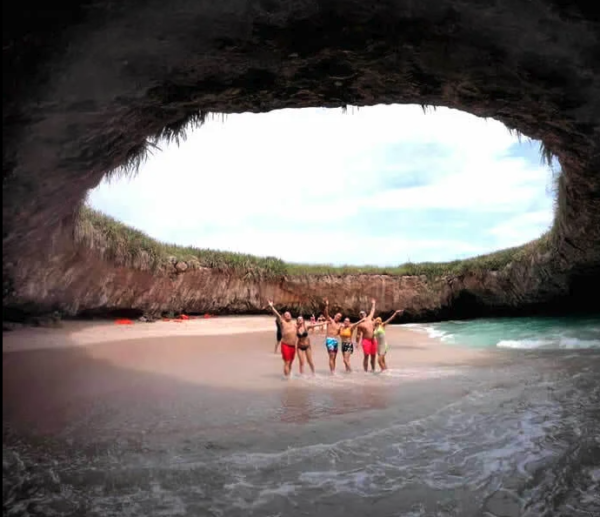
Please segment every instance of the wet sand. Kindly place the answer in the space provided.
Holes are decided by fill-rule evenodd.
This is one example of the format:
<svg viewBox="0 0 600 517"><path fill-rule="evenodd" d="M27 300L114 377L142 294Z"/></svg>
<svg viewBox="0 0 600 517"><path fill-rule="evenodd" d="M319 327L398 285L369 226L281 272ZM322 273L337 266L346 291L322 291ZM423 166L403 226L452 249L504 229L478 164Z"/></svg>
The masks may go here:
<svg viewBox="0 0 600 517"><path fill-rule="evenodd" d="M267 422L282 423L304 422L387 407L401 396L417 401L435 398L441 379L456 375L461 367L486 361L487 353L448 346L400 326L389 326L389 372L366 375L362 370L362 352L355 352L352 357L353 374L346 374L339 353L336 376L330 376L323 334L311 335L317 376L300 376L296 358L291 380L283 380L281 354L274 353L275 335L273 317L232 317L121 326L110 322L67 322L59 329L25 328L3 334L3 417L11 427L36 434L50 435L75 433L83 440L90 439L89 433L107 435L117 428L122 436L159 428L181 436L190 433L211 436L225 425L233 435L232 425L239 429ZM401 394L393 387L404 384Z"/></svg>

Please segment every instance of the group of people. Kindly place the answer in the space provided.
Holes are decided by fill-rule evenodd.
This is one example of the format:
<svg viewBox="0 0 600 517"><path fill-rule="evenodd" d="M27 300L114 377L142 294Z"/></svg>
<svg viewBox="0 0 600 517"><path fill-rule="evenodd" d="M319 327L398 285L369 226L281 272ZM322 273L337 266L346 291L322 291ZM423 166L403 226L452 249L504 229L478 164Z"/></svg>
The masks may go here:
<svg viewBox="0 0 600 517"><path fill-rule="evenodd" d="M325 331L326 317L321 313L317 319L313 313L310 319L310 323L311 327L308 333L315 333L315 329L317 333L324 333Z"/></svg>
<svg viewBox="0 0 600 517"><path fill-rule="evenodd" d="M294 320L289 310L280 315L270 300L269 305L276 317L277 331L277 343L275 347L275 354L280 346L284 367L284 376L289 377L296 354L298 355L300 375L304 373L306 363L314 375L315 371L309 334L320 328L325 328L325 345L329 358L329 367L332 375L335 371L338 351L341 350L346 371L351 372L350 358L354 351L354 343L362 345L363 355L363 370L368 373L369 365L374 373L377 361L382 372L387 370L386 355L389 348L385 336L385 326L404 311L398 310L388 319L384 321L380 318L374 318L375 308L375 302L373 298L370 312L360 311L360 321L352 324L348 317L344 318L342 314L338 312L333 318L328 314L329 303L326 298L322 321L315 320L313 316L308 324L301 315Z"/></svg>

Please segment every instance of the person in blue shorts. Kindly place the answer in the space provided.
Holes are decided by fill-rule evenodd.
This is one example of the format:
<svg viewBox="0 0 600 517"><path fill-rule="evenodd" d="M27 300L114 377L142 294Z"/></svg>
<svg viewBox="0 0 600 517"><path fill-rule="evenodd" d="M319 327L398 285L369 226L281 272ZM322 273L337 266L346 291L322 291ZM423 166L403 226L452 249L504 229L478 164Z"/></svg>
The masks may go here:
<svg viewBox="0 0 600 517"><path fill-rule="evenodd" d="M337 313L332 319L329 315L328 310L329 301L325 299L325 304L324 315L327 323L325 343L329 357L329 366L331 374L335 373L337 355L339 344L338 338L342 323L342 313Z"/></svg>

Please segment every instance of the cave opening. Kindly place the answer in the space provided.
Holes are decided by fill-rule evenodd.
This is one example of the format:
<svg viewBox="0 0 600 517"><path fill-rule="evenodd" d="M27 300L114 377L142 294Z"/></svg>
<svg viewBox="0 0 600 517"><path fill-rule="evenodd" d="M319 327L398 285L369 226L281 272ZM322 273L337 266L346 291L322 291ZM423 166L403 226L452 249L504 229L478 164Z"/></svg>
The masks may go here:
<svg viewBox="0 0 600 517"><path fill-rule="evenodd" d="M78 3L70 16L47 15L26 6L5 22L3 34L4 95L3 100L3 302L9 306L85 310L117 298L130 308L149 303L135 285L169 291L156 310L173 309L186 297L177 283L185 275L202 275L205 267L221 275L226 264L214 253L204 262L191 260L156 261L157 247L151 241L140 255L114 253L92 226L78 227L74 215L86 192L117 168L137 165L161 138L176 138L188 124L205 122L210 113L264 113L293 108L332 108L416 103L467 111L481 118L491 118L544 144L544 154L558 157L562 170L557 188L555 222L542 250L527 250L497 288L536 303L543 297L580 296L579 278L597 270L600 228L598 167L600 163L597 95L599 80L595 61L598 40L595 22L581 6L538 0L518 12L508 4L459 5L453 2L295 2L279 6L269 1L242 13L220 4L210 7L181 2L169 9L153 4ZM259 265L250 255L237 258L233 270L240 278L276 278L277 287L291 270L274 257ZM114 233L119 221L107 221L104 228ZM125 240L135 241L146 238L131 232ZM402 272L418 276L420 271L408 268ZM82 263L90 267L86 275L79 271ZM497 263L490 264L489 272L498 272ZM257 304L245 299L238 306ZM452 273L463 282L460 270Z"/></svg>
<svg viewBox="0 0 600 517"><path fill-rule="evenodd" d="M72 0L42 6L28 0L3 5L3 317L20 323L2 327L16 330L22 323L58 327L62 316L143 318L144 324L129 326L64 322L64 329L19 329L3 339L4 509L10 514L109 515L367 515L562 515L598 513L598 318L580 319L564 334L566 319L543 332L528 319L504 321L494 317L595 310L600 276L600 25L590 2L555 0L371 0L146 1ZM115 210L112 218L82 207L87 192L107 177L134 170L166 140L178 140L186 128L205 124L198 134L206 134L213 113L229 116L223 129L239 118L276 116L282 110L361 108L332 129L325 121L293 139L283 125L270 141L290 139L298 150L285 166L307 165L301 143L316 135L324 146L341 134L342 151L359 149L347 132L358 119L365 127L361 139L394 135L408 116L366 131L365 115L376 105L416 105L459 110L517 132L500 137L510 142L520 133L542 143L545 158L556 157L562 169L541 209L526 194L546 190L547 168L531 185L495 183L491 162L476 162L471 180L491 197L461 196L461 182L449 181L433 195L431 185L392 185L401 175L367 179L345 192L351 177L335 177L332 157L325 173L312 164L309 194L325 197L314 220L360 207L351 230L381 231L384 225L363 211L432 200L432 210L452 201L461 209L473 199L485 208L503 207L555 215L549 219L490 221L471 208L469 220L497 230L493 247L458 252L452 237L428 254L405 253L415 239L397 237L407 222L425 236L424 223L413 214L387 218L389 232L367 242L365 256L352 255L354 243L330 221L330 231L340 242L317 240L305 202L297 203L302 181L284 185L291 195L277 206L274 196L259 199L251 187L264 171L251 169L250 151L257 132L248 125L244 145L222 146L214 164L238 161L247 173L240 182L218 171L213 189L191 184L171 165L144 211L133 201L152 192L136 183L152 178L142 170L120 202L141 221ZM332 309L354 318L375 298L382 317L407 309L395 322L408 323L493 316L499 335L487 334L492 354L409 335L410 329L389 329L389 372L382 376L361 375L361 350L355 349L352 377L334 376L324 336L314 338L318 378L281 383L273 319L216 318L204 336L187 334L182 320L145 325L163 315L265 315L268 299L296 315L321 310L326 297ZM273 229L264 241L274 248L249 248L249 230L234 212L247 198L285 231L295 225L309 230L285 243ZM197 253L189 244L227 249L221 242L176 231L227 219L241 246L234 251ZM292 263L306 247L314 261L367 264L382 258L377 268ZM550 231L523 245L523 230L552 222ZM164 200L178 196L197 203L195 216ZM431 172L436 150L420 147L417 158ZM487 140L475 131L469 149L486 156ZM471 225L456 229L472 243L482 240ZM334 208L324 187L331 184L341 199ZM450 232L450 210L434 216ZM384 166L353 171L356 179ZM223 195L227 187L241 192L237 199ZM116 191L104 190L109 201L120 200ZM447 322L458 328L483 323ZM353 155L347 162L356 168L362 162ZM305 219L289 220L291 211Z"/></svg>
<svg viewBox="0 0 600 517"><path fill-rule="evenodd" d="M133 172L127 169L114 172L88 194L88 206L162 242L179 246L180 253L188 246L211 253L228 252L280 258L289 263L335 266L394 267L407 262L449 262L523 245L551 229L559 172L558 162L542 145L492 120L485 120L457 110L413 105L382 105L364 108L280 110L265 114L215 115L199 128L181 132L181 138L154 142L145 161Z"/></svg>

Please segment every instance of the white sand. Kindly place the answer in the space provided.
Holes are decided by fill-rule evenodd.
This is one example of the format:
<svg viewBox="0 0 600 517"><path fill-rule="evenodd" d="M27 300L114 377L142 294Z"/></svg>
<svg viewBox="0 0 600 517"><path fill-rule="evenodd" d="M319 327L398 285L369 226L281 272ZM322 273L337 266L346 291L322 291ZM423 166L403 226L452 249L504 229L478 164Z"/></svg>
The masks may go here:
<svg viewBox="0 0 600 517"><path fill-rule="evenodd" d="M9 332L3 332L3 353L21 351L78 347L89 347L93 345L122 343L134 341L139 342L150 340L172 347L183 338L210 336L231 336L228 348L235 354L236 347L249 342L261 342L260 348L271 354L275 343L275 324L273 316L233 316L229 317L200 318L181 321L160 321L153 323L135 322L131 325L118 325L113 321L64 321L61 328L41 328L25 327ZM485 355L483 351L470 349L453 345L448 345L421 332L417 332L401 325L388 327L388 340L394 355L400 354L403 366L458 364ZM320 361L326 361L326 355L322 346L323 334L314 334L312 338L313 344L313 352ZM245 339L241 334L256 333L271 332L273 338ZM200 339L195 346L203 346L210 342ZM358 349L356 356L363 356Z"/></svg>
<svg viewBox="0 0 600 517"><path fill-rule="evenodd" d="M146 323L136 322L132 325L118 325L113 322L79 321L65 321L60 328L43 328L25 327L9 332L3 332L3 352L19 351L84 346L101 343L148 338L165 337L231 335L252 332L272 331L275 337L275 322L272 316L248 316L237 317L227 317L199 318L180 322L168 321L159 321L152 323Z"/></svg>

